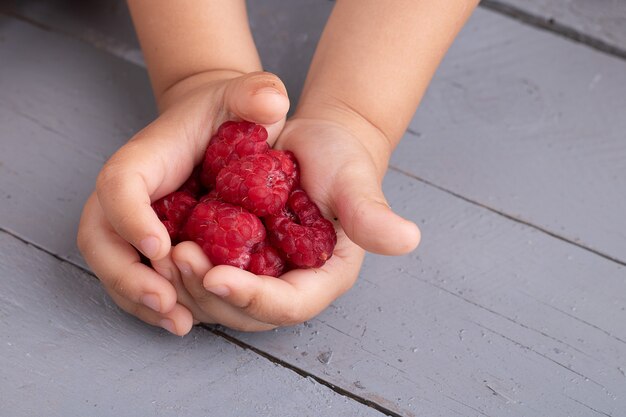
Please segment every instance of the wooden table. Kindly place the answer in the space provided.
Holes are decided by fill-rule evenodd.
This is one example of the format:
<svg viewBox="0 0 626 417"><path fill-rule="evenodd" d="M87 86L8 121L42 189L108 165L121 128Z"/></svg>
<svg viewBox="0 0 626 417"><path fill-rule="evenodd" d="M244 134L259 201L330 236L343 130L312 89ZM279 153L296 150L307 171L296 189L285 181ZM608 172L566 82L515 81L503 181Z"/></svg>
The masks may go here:
<svg viewBox="0 0 626 417"><path fill-rule="evenodd" d="M626 28L626 4L621 0L488 0L477 10L446 57L391 162L384 189L395 210L420 224L424 241L415 253L396 258L368 255L356 286L318 317L302 325L259 334L245 334L218 327L198 327L180 339L125 314L112 303L77 252L74 241L80 211L104 160L156 114L143 62L123 2L101 0L87 3L24 0L0 12L0 416L97 416L124 415L167 416L626 416ZM272 1L249 3L253 31L267 70L280 74L294 98L298 96L308 63L333 2L320 0Z"/></svg>

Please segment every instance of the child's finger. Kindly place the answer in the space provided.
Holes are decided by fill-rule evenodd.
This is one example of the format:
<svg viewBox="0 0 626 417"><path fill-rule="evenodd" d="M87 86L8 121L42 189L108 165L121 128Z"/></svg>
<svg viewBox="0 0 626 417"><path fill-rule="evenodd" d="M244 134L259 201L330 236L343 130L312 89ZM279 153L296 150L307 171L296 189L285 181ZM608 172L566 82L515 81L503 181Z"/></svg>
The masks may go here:
<svg viewBox="0 0 626 417"><path fill-rule="evenodd" d="M172 117L161 117L136 135L109 159L99 174L96 185L96 190L100 204L107 219L118 234L134 246L150 259L160 259L169 252L171 243L167 231L151 207L151 202L178 188L192 172L195 160L201 156L200 138L193 137Z"/></svg>
<svg viewBox="0 0 626 417"><path fill-rule="evenodd" d="M163 276L171 282L176 292L177 298L177 302L188 308L196 321L207 321L208 319L206 315L199 307L183 283L180 272L177 267L172 258L173 249L167 256L158 260L151 261L151 265L159 274Z"/></svg>
<svg viewBox="0 0 626 417"><path fill-rule="evenodd" d="M420 231L416 224L401 217L392 211L385 198L374 168L359 166L346 166L336 178L336 182L331 192L335 210L340 222L348 237L364 249L371 252L387 255L399 255L407 253L415 249L420 241Z"/></svg>
<svg viewBox="0 0 626 417"><path fill-rule="evenodd" d="M250 317L239 309L234 307L208 291L203 286L203 277L212 267L209 261L198 245L192 242L183 242L175 247L173 251L173 258L179 267L182 280L186 289L191 295L196 303L202 310L202 314L194 317L202 317L201 321L209 323L217 323L239 331L264 331L274 329L275 325L261 322Z"/></svg>
<svg viewBox="0 0 626 417"><path fill-rule="evenodd" d="M277 76L267 73L252 73L226 82L222 96L213 100L213 106L206 100L191 100L169 111L140 132L114 154L105 165L98 177L96 188L99 200L106 216L116 232L150 259L160 259L169 252L170 242L166 230L150 207L151 202L178 188L185 180L202 157L210 135L223 120L218 120L231 113L246 120L265 124L268 130L270 144L275 140L284 123L289 104L284 86ZM225 107L221 112L216 109L221 105Z"/></svg>
<svg viewBox="0 0 626 417"><path fill-rule="evenodd" d="M180 304L176 304L172 310L167 313L158 313L151 309L141 304L135 303L123 297L116 293L108 293L111 297L120 308L130 314L149 324L160 327L178 336L183 336L190 332L193 325L193 318L189 310Z"/></svg>
<svg viewBox="0 0 626 417"><path fill-rule="evenodd" d="M150 207L151 202L178 188L190 174L193 168L201 159L211 134L229 113L246 120L266 124L271 145L282 128L290 104L283 84L275 75L268 73L253 73L227 81L222 90L202 92L168 111L140 132L114 154L104 166L98 177L96 187L98 197L106 217L117 233L152 260L164 257L169 251L171 245L166 230Z"/></svg>
<svg viewBox="0 0 626 417"><path fill-rule="evenodd" d="M309 319L320 312L342 293L349 286L343 282L346 277L339 274L332 274L323 269L309 270L293 270L279 278L255 275L249 272L228 266L217 266L209 271L204 278L203 284L206 290L213 293L230 304L240 309L251 317L259 321L280 326L297 324Z"/></svg>
<svg viewBox="0 0 626 417"><path fill-rule="evenodd" d="M213 266L207 256L197 244L190 241L180 243L172 250L172 258L179 271L183 285L193 298L196 303L203 308L215 299L214 295L205 291L198 291L198 287L202 288L201 284L202 278Z"/></svg>
<svg viewBox="0 0 626 417"><path fill-rule="evenodd" d="M172 258L173 246L172 250L163 258L156 260L151 260L151 264L154 270L174 285L181 282L180 275L179 271Z"/></svg>
<svg viewBox="0 0 626 417"><path fill-rule="evenodd" d="M166 230L151 207L151 202L174 190L183 182L193 169L196 145L192 139L187 136L181 126L170 118L160 118L140 132L114 154L104 166L97 179L96 190L100 204L106 217L117 233L134 246L150 259L158 259L164 257L170 250L170 240Z"/></svg>
<svg viewBox="0 0 626 417"><path fill-rule="evenodd" d="M224 95L224 104L226 109L242 119L264 125L268 131L268 142L272 145L283 127L290 103L285 86L276 75L266 72L254 72L232 80L227 84Z"/></svg>
<svg viewBox="0 0 626 417"><path fill-rule="evenodd" d="M132 247L112 230L106 221L96 198L92 195L85 206L79 230L78 245L85 259L94 272L100 279L106 288L135 303L140 303L157 312L165 313L173 309L176 302L176 294L174 288L167 280L150 268L140 263L139 255Z"/></svg>
<svg viewBox="0 0 626 417"><path fill-rule="evenodd" d="M159 259L166 255L170 248L170 240L165 228L158 218L151 206L150 196L140 173L121 170L113 174L103 170L97 185L97 190L100 203L108 220L117 233L150 259Z"/></svg>

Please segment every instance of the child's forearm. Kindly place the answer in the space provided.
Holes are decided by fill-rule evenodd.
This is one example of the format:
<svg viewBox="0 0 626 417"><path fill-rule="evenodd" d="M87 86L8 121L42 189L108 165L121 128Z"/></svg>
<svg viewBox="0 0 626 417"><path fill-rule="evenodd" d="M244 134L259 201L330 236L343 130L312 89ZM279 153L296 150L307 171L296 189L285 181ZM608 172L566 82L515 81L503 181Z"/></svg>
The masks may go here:
<svg viewBox="0 0 626 417"><path fill-rule="evenodd" d="M333 108L342 113L348 111L374 125L391 144L391 148L395 147L403 134L440 61L458 32L477 4L478 0L338 0L318 45L296 114L303 117L333 117Z"/></svg>
<svg viewBox="0 0 626 417"><path fill-rule="evenodd" d="M127 0L144 55L156 99L161 110L165 108L178 97L198 84L218 78L234 77L242 74L261 70L261 64L249 28L244 0L213 1L197 0Z"/></svg>

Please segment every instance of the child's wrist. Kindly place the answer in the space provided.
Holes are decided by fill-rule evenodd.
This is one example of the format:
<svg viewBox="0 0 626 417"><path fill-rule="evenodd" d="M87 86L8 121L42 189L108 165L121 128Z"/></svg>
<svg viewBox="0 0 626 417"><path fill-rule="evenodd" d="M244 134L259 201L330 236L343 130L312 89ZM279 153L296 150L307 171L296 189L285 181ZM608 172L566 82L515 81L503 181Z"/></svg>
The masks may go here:
<svg viewBox="0 0 626 417"><path fill-rule="evenodd" d="M398 140L390 134L371 121L364 113L346 103L334 98L314 99L309 99L305 98L300 102L293 118L316 120L323 120L327 122L332 122L349 131L364 145L372 156L376 160L386 167L392 152Z"/></svg>
<svg viewBox="0 0 626 417"><path fill-rule="evenodd" d="M174 104L195 91L204 86L218 82L239 77L246 74L238 70L230 69L215 69L195 73L182 78L160 92L155 91L156 99L160 113L162 113Z"/></svg>

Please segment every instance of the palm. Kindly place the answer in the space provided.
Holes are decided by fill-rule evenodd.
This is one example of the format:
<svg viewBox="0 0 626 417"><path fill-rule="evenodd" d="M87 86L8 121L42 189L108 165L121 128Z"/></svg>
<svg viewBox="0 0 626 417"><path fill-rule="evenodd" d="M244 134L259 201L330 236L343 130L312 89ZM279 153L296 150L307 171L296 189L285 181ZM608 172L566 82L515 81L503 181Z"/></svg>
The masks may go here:
<svg viewBox="0 0 626 417"><path fill-rule="evenodd" d="M185 280L185 285L194 299L191 307L198 320L216 322L248 330L263 330L269 326L292 324L309 319L320 312L354 284L363 260L364 250L348 238L342 227L338 214L343 208L341 189L351 188L344 181L352 176L345 173L375 171L376 167L368 152L354 136L340 126L319 121L303 121L295 119L288 122L273 147L293 151L299 161L303 187L320 207L325 217L334 220L338 239L334 254L321 269L293 270L278 278L268 277L254 277L249 273L230 267L210 268L199 248L187 241L175 250L174 258L186 258L192 264L204 264L206 268L200 268L199 274L206 274L203 285L218 280L225 282L235 292L254 294L255 302L229 303L239 305L239 311L233 311L232 307L214 297L208 297L198 279ZM244 319L241 315L247 315L249 319ZM196 261L191 260L192 255L196 257ZM262 286L259 279L265 281Z"/></svg>
<svg viewBox="0 0 626 417"><path fill-rule="evenodd" d="M370 154L360 141L349 131L336 123L320 120L306 120L294 118L288 121L274 146L279 149L291 150L296 156L300 165L302 187L319 206L325 217L334 220L338 238L333 257L320 269L330 274L335 296L328 303L351 287L357 278L364 257L364 250L348 238L343 226L347 216L353 216L355 213L345 214L348 196L343 192L351 187L350 180L355 175L376 172L377 168ZM317 279L312 271L300 271L292 277L289 273L282 277L288 281L292 280L297 285L302 281Z"/></svg>
<svg viewBox="0 0 626 417"><path fill-rule="evenodd" d="M303 187L322 208L331 211L337 201L333 201L334 187L342 184L345 172L359 172L363 171L376 172L377 167L368 151L354 134L336 123L314 120L290 119L276 142L275 147L293 151L299 160Z"/></svg>
<svg viewBox="0 0 626 417"><path fill-rule="evenodd" d="M319 313L354 284L362 264L365 249L388 254L404 253L416 245L414 225L394 214L386 204L380 188L389 150L385 151L385 145L376 129L371 126L351 129L332 121L294 118L288 121L273 147L292 151L299 160L302 186L319 206L326 218L335 220L338 239L333 256L320 269L294 269L278 278L257 275L229 266L212 267L198 246L190 242L184 242L175 248L173 256L177 263L184 262L192 265L193 274L183 278L184 286L192 299L189 304L196 318L202 321L216 322L242 330L263 330L280 325L296 324L311 318ZM212 296L210 290L228 288L228 295ZM386 238L391 233L395 239Z"/></svg>

